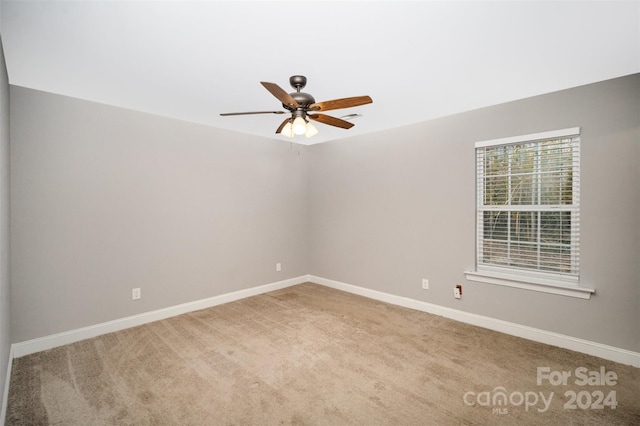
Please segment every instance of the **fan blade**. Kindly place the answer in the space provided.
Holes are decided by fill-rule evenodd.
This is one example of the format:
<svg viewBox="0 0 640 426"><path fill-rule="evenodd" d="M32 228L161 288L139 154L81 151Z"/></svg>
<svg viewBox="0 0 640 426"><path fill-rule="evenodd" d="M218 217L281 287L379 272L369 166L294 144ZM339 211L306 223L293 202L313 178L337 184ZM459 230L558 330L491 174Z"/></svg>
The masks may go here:
<svg viewBox="0 0 640 426"><path fill-rule="evenodd" d="M242 115L263 114L283 114L286 112L282 111L256 111L254 112L242 112L222 113L219 115L224 116L229 116Z"/></svg>
<svg viewBox="0 0 640 426"><path fill-rule="evenodd" d="M341 128L348 129L354 126L354 124L350 122L334 117L322 114L308 114L307 116L311 119L322 123Z"/></svg>
<svg viewBox="0 0 640 426"><path fill-rule="evenodd" d="M292 108L296 108L300 107L300 106L295 99L276 84L268 82L261 82L262 85L272 94L284 104Z"/></svg>
<svg viewBox="0 0 640 426"><path fill-rule="evenodd" d="M372 103L371 97L367 96L360 96L354 97L344 98L321 102L315 103L309 106L309 110L318 111L325 111L337 109L348 108L367 104Z"/></svg>
<svg viewBox="0 0 640 426"><path fill-rule="evenodd" d="M277 134L281 133L282 130L288 122L292 119L288 118L286 119L285 119L277 129L275 133Z"/></svg>

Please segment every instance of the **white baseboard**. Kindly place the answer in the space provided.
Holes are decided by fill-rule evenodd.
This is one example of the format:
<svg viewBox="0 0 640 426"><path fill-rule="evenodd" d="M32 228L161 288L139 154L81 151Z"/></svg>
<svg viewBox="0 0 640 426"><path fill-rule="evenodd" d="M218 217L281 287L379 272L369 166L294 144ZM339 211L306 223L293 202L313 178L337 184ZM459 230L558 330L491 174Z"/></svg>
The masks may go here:
<svg viewBox="0 0 640 426"><path fill-rule="evenodd" d="M22 356L124 329L203 309L306 282L311 282L384 302L441 316L480 327L579 352L636 367L640 367L640 353L552 332L458 310L408 298L311 275L304 275L298 277L208 298L95 325L13 344L11 348L11 358Z"/></svg>
<svg viewBox="0 0 640 426"><path fill-rule="evenodd" d="M547 344L579 352L635 367L640 367L640 353L569 336L517 324L493 318L466 312L421 301L348 284L311 275L308 280L315 283L336 289L356 294L373 299L441 316L469 324L538 342Z"/></svg>
<svg viewBox="0 0 640 426"><path fill-rule="evenodd" d="M129 328L199 310L284 288L309 281L308 274L298 277L220 295L144 313L111 321L30 340L12 344L11 348L13 357L20 357L109 333Z"/></svg>

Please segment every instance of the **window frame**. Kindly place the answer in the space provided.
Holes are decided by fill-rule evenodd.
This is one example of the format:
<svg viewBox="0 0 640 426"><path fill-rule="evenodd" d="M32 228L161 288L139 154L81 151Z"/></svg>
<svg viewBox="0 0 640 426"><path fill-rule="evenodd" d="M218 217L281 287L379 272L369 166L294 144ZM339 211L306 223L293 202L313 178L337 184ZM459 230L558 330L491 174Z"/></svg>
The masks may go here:
<svg viewBox="0 0 640 426"><path fill-rule="evenodd" d="M580 166L579 162L580 148L580 127L573 127L564 129L475 142L475 156L476 178L475 193L478 198L476 202L476 234L475 239L476 261L476 267L474 271L466 271L465 275L468 280L569 296L588 299L596 290L580 286L578 252L579 254ZM491 208L484 205L484 192L485 178L484 171L478 163L478 149L496 146L506 146L527 143L540 143L548 140L578 137L577 144L574 148L574 169L572 175L572 204L560 209L537 204L537 208L529 211L571 211L571 273L565 273L554 271L543 271L538 268L514 267L504 267L497 265L482 264L480 256L483 245L484 220L482 215L488 211L501 211L510 212L520 210L517 206ZM540 246L542 242L538 239L535 244ZM536 176L540 174L540 170L535 170ZM510 171L508 176L513 176Z"/></svg>

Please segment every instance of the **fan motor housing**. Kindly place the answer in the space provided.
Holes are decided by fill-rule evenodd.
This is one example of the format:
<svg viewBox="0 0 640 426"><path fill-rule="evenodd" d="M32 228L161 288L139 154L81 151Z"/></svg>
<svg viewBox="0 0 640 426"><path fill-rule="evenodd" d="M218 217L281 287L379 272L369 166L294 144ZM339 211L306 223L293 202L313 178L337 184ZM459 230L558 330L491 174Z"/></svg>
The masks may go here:
<svg viewBox="0 0 640 426"><path fill-rule="evenodd" d="M292 92L294 93L290 93L290 95L300 106L307 107L312 104L316 102L313 96L307 93L303 92ZM284 104L282 105L287 109L291 110L291 109L288 105Z"/></svg>

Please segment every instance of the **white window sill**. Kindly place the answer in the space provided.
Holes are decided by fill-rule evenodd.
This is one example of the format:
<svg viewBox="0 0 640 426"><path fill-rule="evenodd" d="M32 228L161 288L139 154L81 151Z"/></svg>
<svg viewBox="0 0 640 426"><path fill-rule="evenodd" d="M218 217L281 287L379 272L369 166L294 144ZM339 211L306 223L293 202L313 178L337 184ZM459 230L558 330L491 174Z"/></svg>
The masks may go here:
<svg viewBox="0 0 640 426"><path fill-rule="evenodd" d="M514 274L498 273L491 271L465 271L466 280L505 286L567 296L585 299L590 299L591 294L595 293L595 289L581 287L576 284L543 278L520 276Z"/></svg>

